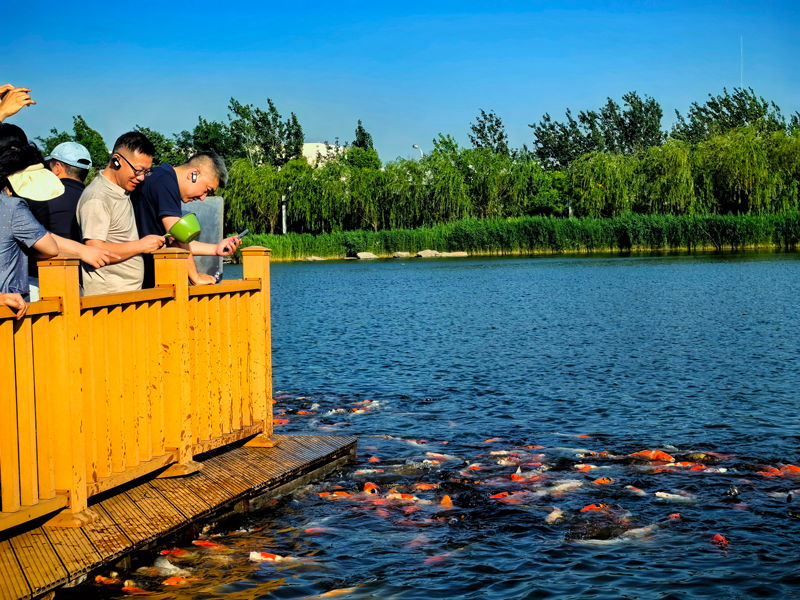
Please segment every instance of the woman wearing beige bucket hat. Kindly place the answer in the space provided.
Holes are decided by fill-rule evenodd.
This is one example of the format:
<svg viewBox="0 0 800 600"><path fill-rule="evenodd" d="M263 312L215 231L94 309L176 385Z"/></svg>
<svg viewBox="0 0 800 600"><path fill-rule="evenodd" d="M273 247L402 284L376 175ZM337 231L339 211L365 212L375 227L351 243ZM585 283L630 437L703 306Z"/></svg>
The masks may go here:
<svg viewBox="0 0 800 600"><path fill-rule="evenodd" d="M29 143L23 131L14 125L2 124L0 128L0 304L9 306L17 310L17 318L21 318L27 309L26 303L29 297L28 266L28 255L44 258L48 258L58 254L58 246L55 240L32 215L23 197L36 201L44 201L54 198L63 193L63 186L55 175L45 168L41 154L35 145Z"/></svg>

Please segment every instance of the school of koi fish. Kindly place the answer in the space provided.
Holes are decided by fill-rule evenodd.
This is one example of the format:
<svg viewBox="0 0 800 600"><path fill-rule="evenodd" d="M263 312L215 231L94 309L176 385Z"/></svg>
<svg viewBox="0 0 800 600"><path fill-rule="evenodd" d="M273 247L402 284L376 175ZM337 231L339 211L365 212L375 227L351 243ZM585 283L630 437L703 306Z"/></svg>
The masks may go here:
<svg viewBox="0 0 800 600"><path fill-rule="evenodd" d="M78 589L101 596L148 595L158 598L345 598L470 597L488 584L463 583L464 572L485 580L487 571L511 588L495 597L521 597L538 588L520 584L503 565L533 559L564 575L563 557L571 557L570 570L583 561L605 561L617 554L647 566L646 556L659 556L663 549L691 555L694 564L717 564L754 551L750 522L742 526L741 514L759 514L764 520L782 519L787 531L797 530L800 509L795 512L793 500L800 492L800 467L793 464L769 464L703 447L619 448L603 436L552 431L525 439L498 436L465 438L451 420L448 439L419 439L383 434L360 434L358 463L271 503L273 509L243 517L241 522L210 524L187 546L163 548L149 563L125 574L111 572ZM370 419L397 410L390 402L326 397L318 399L279 393L275 406L276 431L341 433L368 432ZM562 592L562 597L584 597Z"/></svg>

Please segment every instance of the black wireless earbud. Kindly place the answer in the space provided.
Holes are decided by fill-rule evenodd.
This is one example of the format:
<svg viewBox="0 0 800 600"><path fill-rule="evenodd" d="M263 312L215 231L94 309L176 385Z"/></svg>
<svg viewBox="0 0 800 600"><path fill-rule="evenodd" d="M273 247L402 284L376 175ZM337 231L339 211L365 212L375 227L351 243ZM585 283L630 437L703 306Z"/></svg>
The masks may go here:
<svg viewBox="0 0 800 600"><path fill-rule="evenodd" d="M112 157L112 164L113 168L118 170L119 169L121 168L121 164L117 157Z"/></svg>
<svg viewBox="0 0 800 600"><path fill-rule="evenodd" d="M197 181L197 171L193 171L191 177L192 183L196 183Z"/></svg>

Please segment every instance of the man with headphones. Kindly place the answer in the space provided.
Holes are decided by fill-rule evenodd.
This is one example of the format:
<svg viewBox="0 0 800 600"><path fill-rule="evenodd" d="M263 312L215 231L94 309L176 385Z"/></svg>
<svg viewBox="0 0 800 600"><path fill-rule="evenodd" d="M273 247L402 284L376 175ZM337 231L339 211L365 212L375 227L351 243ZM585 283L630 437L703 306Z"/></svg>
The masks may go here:
<svg viewBox="0 0 800 600"><path fill-rule="evenodd" d="M202 201L219 187L227 183L228 173L223 159L214 152L202 152L193 156L185 163L176 167L164 162L153 170L152 176L148 177L132 196L137 225L140 235L164 235L182 216L182 204L194 201ZM217 280L212 276L197 272L192 255L231 256L242 242L238 237L223 239L217 245L194 241L186 245L171 239L171 244L191 251L188 264L189 277L194 285L214 284ZM145 275L143 288L155 287L153 258L145 256Z"/></svg>
<svg viewBox="0 0 800 600"><path fill-rule="evenodd" d="M108 165L83 191L77 209L77 217L84 243L88 246L96 246L113 253L119 257L106 266L98 268L82 263L83 286L86 295L91 295L141 290L144 273L142 254L150 254L164 245L164 236L148 235L141 238L137 229L130 195L151 172L152 158L155 151L153 144L141 132L129 132L120 136L115 143Z"/></svg>

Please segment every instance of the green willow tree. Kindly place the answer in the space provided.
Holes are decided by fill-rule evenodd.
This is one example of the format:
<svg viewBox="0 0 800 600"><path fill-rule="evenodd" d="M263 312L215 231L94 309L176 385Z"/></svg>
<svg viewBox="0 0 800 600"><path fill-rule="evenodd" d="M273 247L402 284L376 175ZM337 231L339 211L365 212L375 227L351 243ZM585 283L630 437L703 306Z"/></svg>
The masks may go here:
<svg viewBox="0 0 800 600"><path fill-rule="evenodd" d="M510 152L508 144L508 138L502 120L493 110L487 113L481 108L480 113L477 117L475 123L470 124L470 131L469 138L474 148L480 148L487 149L495 154L499 154L503 156L509 156Z"/></svg>
<svg viewBox="0 0 800 600"><path fill-rule="evenodd" d="M44 138L38 137L44 155L48 156L59 143L70 141L76 142L86 147L89 152L94 168L102 168L106 166L110 158L110 154L101 135L89 126L81 115L73 117L73 133L60 132L55 128L51 129L50 136Z"/></svg>

